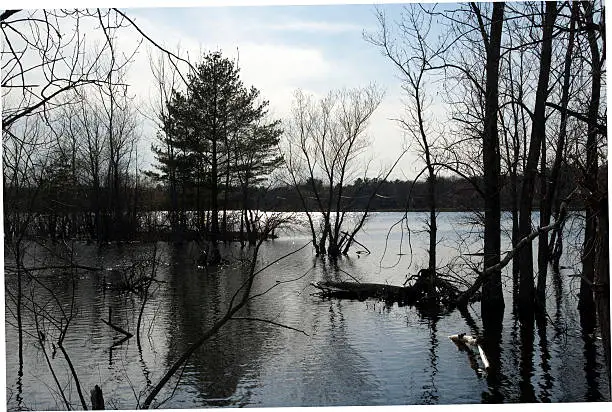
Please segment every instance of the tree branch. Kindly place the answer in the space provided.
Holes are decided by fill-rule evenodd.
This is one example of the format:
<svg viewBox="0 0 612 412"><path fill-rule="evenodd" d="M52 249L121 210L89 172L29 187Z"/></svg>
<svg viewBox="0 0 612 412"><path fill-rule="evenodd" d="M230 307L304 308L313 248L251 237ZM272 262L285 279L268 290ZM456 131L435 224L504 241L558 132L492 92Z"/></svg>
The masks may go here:
<svg viewBox="0 0 612 412"><path fill-rule="evenodd" d="M15 14L22 10L19 9L14 9L16 10L6 10L1 14L0 15L0 22L3 22L10 17Z"/></svg>
<svg viewBox="0 0 612 412"><path fill-rule="evenodd" d="M597 122L594 122L585 115L581 113L575 111L568 108L564 108L558 104L550 102L546 102L546 105L555 109L562 112L564 110L568 113L567 114L592 126L596 128L598 132L603 135L606 135L607 131L607 127L605 124L601 124Z"/></svg>
<svg viewBox="0 0 612 412"><path fill-rule="evenodd" d="M267 319L252 317L233 317L229 320L242 320L255 321L267 323L280 327L299 332L307 336L311 336L309 334L302 330L286 325L272 321Z"/></svg>
<svg viewBox="0 0 612 412"><path fill-rule="evenodd" d="M462 307L466 306L469 300L488 278L490 274L497 272L504 268L522 248L531 243L534 239L547 232L560 226L564 221L567 215L567 205L565 201L561 204L559 217L556 222L547 226L539 228L519 241L513 249L506 253L506 256L498 263L485 269L478 277L472 286L465 291L461 293L457 299L457 306Z"/></svg>

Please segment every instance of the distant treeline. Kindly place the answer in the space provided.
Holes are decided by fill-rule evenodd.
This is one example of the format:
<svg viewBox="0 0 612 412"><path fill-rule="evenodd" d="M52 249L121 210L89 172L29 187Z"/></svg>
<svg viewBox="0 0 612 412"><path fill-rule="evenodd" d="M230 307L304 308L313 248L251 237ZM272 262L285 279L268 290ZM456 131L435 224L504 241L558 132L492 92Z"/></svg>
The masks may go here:
<svg viewBox="0 0 612 412"><path fill-rule="evenodd" d="M427 209L427 180L417 181L396 180L383 182L375 194L379 183L379 179L359 179L344 188L343 205L345 210L356 211L364 210L372 196L370 207L371 211L418 211ZM22 188L20 192L24 199L30 199L28 192L32 190L39 190L34 204L30 205L30 210L46 216L50 219L70 219L83 214L94 218L94 211L99 210L101 215L106 214L99 207L111 193L103 189L94 196L94 189L83 186L73 187L66 185L33 189ZM474 185L481 185L482 177L475 177L469 182L463 178L439 176L436 180L436 195L439 200L439 211L464 211L483 210L483 200ZM169 191L163 184L158 184L147 181L126 192L126 221L134 221L137 216L147 212L171 210L171 201ZM303 211L298 194L294 186L283 185L270 188L255 187L249 189L249 197L254 208L269 211ZM565 167L562 173L565 178L560 180L560 199L565 198L575 186L568 182L573 182L580 176L577 171ZM242 188L229 186L226 210L239 210L242 202ZM502 176L502 209L510 210L513 201L506 178ZM185 191L184 202L185 210L196 210L196 189ZM313 183L326 193L321 181L307 181L301 185L302 192L307 194L311 192ZM600 168L599 175L603 185L607 180L607 164ZM580 197L574 197L570 203L571 208L578 209L582 207ZM5 192L5 201L19 204L19 199L10 198L14 191ZM313 204L311 210L315 209L316 198L306 196L308 202ZM199 196L208 197L206 189L200 188ZM532 206L539 207L539 197L534 197ZM88 219L80 219L80 225L87 225ZM143 228L133 227L135 232ZM537 182L535 190L540 190Z"/></svg>
<svg viewBox="0 0 612 412"><path fill-rule="evenodd" d="M344 187L344 206L351 211L361 211L366 209L369 199L373 194L370 211L419 211L428 209L427 196L427 181L396 180L383 182L377 193L373 195L379 183L378 179L359 179ZM482 177L474 177L470 183L461 177L438 176L436 180L436 194L440 211L467 211L482 210L484 206L483 199L474 185L482 186ZM269 188L252 188L250 194L253 204L262 210L285 211L304 211L295 187L286 185ZM169 210L169 199L163 186L148 187L142 198L147 210ZM567 197L576 185L572 183L580 176L579 172L566 167L563 171L559 186L560 199ZM501 201L503 210L510 210L513 202L508 178L502 175L502 186ZM237 188L230 191L228 209L239 209L241 192ZM580 209L582 206L580 197L573 197L569 204L572 209ZM603 183L607 182L607 164L600 168L599 176ZM301 184L303 193L312 193L312 181ZM316 210L314 196L310 196L306 200L310 202L309 210ZM539 197L533 197L533 208L539 207ZM536 184L536 190L540 189L539 180ZM321 181L315 181L315 185L322 185ZM522 180L519 175L519 184Z"/></svg>

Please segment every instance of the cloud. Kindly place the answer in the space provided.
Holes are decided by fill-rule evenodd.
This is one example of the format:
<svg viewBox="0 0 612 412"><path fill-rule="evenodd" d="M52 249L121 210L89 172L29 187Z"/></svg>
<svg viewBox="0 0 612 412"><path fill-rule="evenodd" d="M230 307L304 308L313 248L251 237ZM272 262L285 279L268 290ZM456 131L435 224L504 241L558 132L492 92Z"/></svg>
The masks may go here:
<svg viewBox="0 0 612 412"><path fill-rule="evenodd" d="M268 99L275 104L285 105L292 94L287 96L286 91L305 87L308 83L328 77L333 69L331 64L320 51L314 48L304 48L273 44L264 44L260 45L247 43L240 46L240 62L242 77L247 84L252 84L263 91Z"/></svg>
<svg viewBox="0 0 612 412"><path fill-rule="evenodd" d="M284 118L289 114L294 90L298 88L308 89L330 77L336 68L320 49L313 47L284 44L277 41L257 42L246 40L243 36L244 31L235 31L230 35L224 36L225 30L212 30L215 38L224 39L220 43L209 42L205 36L188 35L190 30L172 25L172 21L151 18L139 11L136 20L139 27L153 39L164 39L162 45L170 50L175 51L180 42L180 52L183 57L189 56L192 62L197 62L200 55L207 52L221 50L226 57L238 60L242 79L246 86L256 86L261 92L262 98L270 101L270 115L275 118ZM136 94L140 107L144 110L156 100L158 92L149 65L148 50L152 50L156 56L159 52L150 46L143 44L131 65L128 74L131 94ZM141 146L148 149L155 134L154 124L149 121L143 121L142 126L143 141ZM120 37L122 46L127 50L137 42L139 35L135 30L125 30ZM233 26L227 22L217 22L216 29ZM152 160L151 156L146 155L147 160Z"/></svg>
<svg viewBox="0 0 612 412"><path fill-rule="evenodd" d="M195 62L202 53L220 50L228 58L238 60L241 71L241 78L247 86L256 86L262 93L262 97L270 101L271 107L277 115L282 116L288 113L294 90L298 88L313 89L319 84L334 76L338 68L330 58L324 54L323 50L314 46L287 44L280 40L281 25L271 26L260 24L263 31L269 30L276 33L274 36L264 36L260 30L260 41L255 41L247 34L256 27L230 18L217 19L211 26L204 17L200 19L198 13L207 14L199 9L193 11L194 20L202 23L201 28L193 31L193 23L177 26L174 19L166 21L159 18L149 18L141 9L137 11L137 22L140 28L153 39L164 39L164 46L172 50L176 50L176 45L180 42L181 53ZM143 97L151 95L151 77L146 49L142 48L134 62L130 71L130 80L134 92ZM302 29L316 27L304 23ZM134 41L126 38L124 42L132 44ZM135 35L133 30L127 37L131 37Z"/></svg>
<svg viewBox="0 0 612 412"><path fill-rule="evenodd" d="M377 159L392 164L401 146L402 133L389 118L396 118L402 113L395 94L399 89L391 67L380 57L378 51L362 41L361 34L367 24L376 24L365 8L346 8L357 14L352 15L324 8L307 10L287 8L221 8L165 9L130 9L125 11L148 36L169 50L175 52L180 44L181 55L196 63L203 52L221 50L226 57L239 60L242 81L248 86L254 86L260 89L262 97L270 101L270 110L273 117L284 118L289 115L294 91L298 88L316 96L322 96L332 89L364 86L374 80L389 92L369 128L369 134L372 138L371 148ZM155 49L145 40L126 74L131 94L136 95L139 106L143 108L156 98L157 91L149 65L148 49ZM122 51L129 52L142 37L134 28L120 30L116 37ZM155 135L155 128L150 122L142 120L143 149L149 150L151 140ZM88 35L88 46L104 38L93 30Z"/></svg>
<svg viewBox="0 0 612 412"><path fill-rule="evenodd" d="M270 101L270 113L273 118L287 118L290 113L294 92L298 88L317 97L325 96L330 90L345 87L361 87L372 81L382 82L382 86L387 89L388 94L372 119L367 131L371 139L370 152L376 161L371 165L373 169L384 168L395 161L403 144L403 134L397 123L389 119L399 117L402 112L402 105L397 94L399 88L391 86L387 81L393 72L383 61L379 63L385 68L385 75L376 66L377 50L368 49L368 45L363 43L361 48L353 50L340 50L336 47L352 48L355 43L360 44L363 27L344 21L326 21L325 16L305 18L291 16L283 12L265 14L265 18L255 18L247 14L240 14L227 7L213 13L206 9L189 9L190 22L167 18L166 12L159 17L153 18L137 10L138 21L152 38L163 39L168 46L181 42L181 49L193 59L201 52L221 50L228 58L239 59L242 79L247 86L253 85L259 89L263 98ZM401 168L411 174L416 159L408 154L398 166L398 171L392 175L402 177ZM138 75L135 81L142 84L140 88L147 88L144 72L149 70L148 63L135 71ZM351 36L352 46L342 42L331 45L329 39L336 36Z"/></svg>
<svg viewBox="0 0 612 412"><path fill-rule="evenodd" d="M272 32L280 31L285 32L315 32L325 34L335 34L349 32L360 32L364 29L362 27L354 24L319 21L300 21L294 20L292 21L288 21L278 24L272 24L265 27L266 30Z"/></svg>

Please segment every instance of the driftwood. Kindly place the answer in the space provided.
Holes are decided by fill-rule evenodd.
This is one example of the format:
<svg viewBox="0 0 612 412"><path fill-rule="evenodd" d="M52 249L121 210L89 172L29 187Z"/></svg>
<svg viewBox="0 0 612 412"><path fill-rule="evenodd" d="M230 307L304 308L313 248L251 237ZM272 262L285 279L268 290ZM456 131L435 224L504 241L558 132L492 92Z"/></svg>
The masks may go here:
<svg viewBox="0 0 612 412"><path fill-rule="evenodd" d="M468 358L469 356L471 367L477 371L477 364L475 361L475 357L472 351L471 347L477 348L479 354L482 361L484 370L489 370L490 364L486 355L480 344L480 339L463 333L459 334L449 336L449 339L454 342L457 346L459 350L468 352Z"/></svg>

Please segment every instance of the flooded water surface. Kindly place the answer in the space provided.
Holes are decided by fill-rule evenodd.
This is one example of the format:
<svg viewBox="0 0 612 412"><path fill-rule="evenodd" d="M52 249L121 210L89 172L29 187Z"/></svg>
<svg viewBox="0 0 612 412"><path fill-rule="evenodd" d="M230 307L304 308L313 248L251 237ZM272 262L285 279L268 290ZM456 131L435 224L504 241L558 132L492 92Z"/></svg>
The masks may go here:
<svg viewBox="0 0 612 412"><path fill-rule="evenodd" d="M355 280L400 285L426 263L427 234L392 225L403 216L398 213L380 213L373 216L357 240L371 251L368 255L360 245L335 263L314 256L310 245L271 266L257 276L252 295L260 294L196 352L156 398L164 409L225 406L240 407L430 404L497 402L562 402L610 400L599 332L584 334L576 307L579 284L574 275L579 263L568 239L565 261L559 276L549 275L547 319L535 323L532 332L522 330L513 313L510 268L504 271L507 293L499 353L492 356L501 362L501 373L493 377L471 362L479 360L458 349L447 336L461 332L476 334L482 325L478 303L469 308L470 320L456 312L439 316L422 314L412 307L387 306L384 302L328 299L317 296L311 282L323 280ZM36 324L50 336L42 341L59 382L73 407L81 407L66 359L52 342L53 314L62 309L76 313L63 342L89 403L89 391L97 384L103 391L107 408L135 408L142 404L146 394L178 357L224 313L233 295L245 280L252 248L228 245L222 250L228 262L216 270L198 267L199 248L190 242L180 245L158 242L156 248L159 261L152 293L143 311L140 349L135 336L113 347L123 336L101 321L111 316L112 323L134 334L142 302L138 295L113 287L121 281L119 269L135 258L152 253L154 244L95 245L75 244L76 259L84 265L105 267L105 272L79 271L75 282L71 274L59 269L37 272L38 281L24 280L24 341L23 376L19 376L18 349L13 300L17 276L6 271L6 379L8 408L66 409L40 345ZM439 225L440 267L459 269L463 262L455 258L479 246L478 234L461 241L462 234L471 231L467 214L441 213ZM261 267L308 243L309 237L298 231L289 231L263 245L257 259ZM28 251L33 266L51 252L33 244ZM412 230L422 230L424 214L414 213L407 218ZM49 316L35 319L28 307L48 308ZM11 266L10 255L6 254L5 265ZM55 300L41 284L54 291Z"/></svg>

